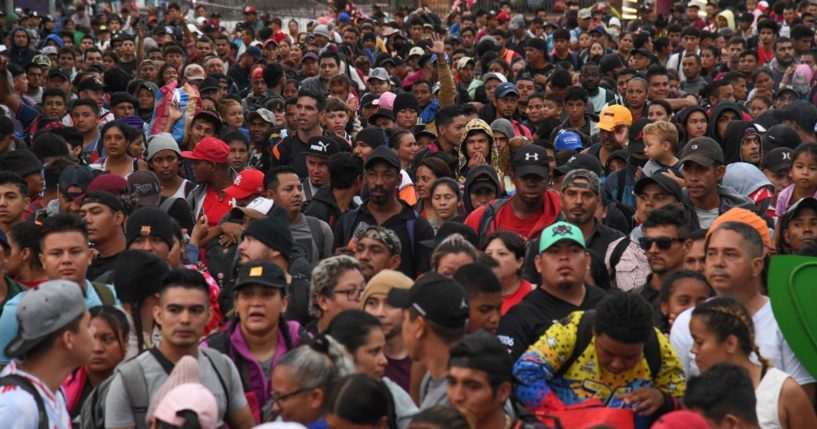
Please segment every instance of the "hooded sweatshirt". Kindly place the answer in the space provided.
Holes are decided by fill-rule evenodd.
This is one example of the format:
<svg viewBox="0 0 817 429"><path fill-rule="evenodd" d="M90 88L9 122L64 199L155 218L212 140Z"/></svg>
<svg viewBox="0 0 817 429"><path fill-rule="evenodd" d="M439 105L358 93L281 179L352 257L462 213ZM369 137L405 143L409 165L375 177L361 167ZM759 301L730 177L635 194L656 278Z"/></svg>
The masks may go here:
<svg viewBox="0 0 817 429"><path fill-rule="evenodd" d="M718 185L717 192L720 204L718 210L719 215L724 213L730 209L736 207L742 208L756 212L756 208L753 202L749 199L739 194L730 187ZM683 201L686 212L687 211L690 221L690 232L702 228L695 209L690 202L687 189L683 188Z"/></svg>
<svg viewBox="0 0 817 429"><path fill-rule="evenodd" d="M470 187L478 177L487 176L495 186L497 190L497 198L501 197L501 188L498 177L494 169L487 165L479 165L470 170L466 176L463 195L464 195L463 201L467 214L474 210L470 200Z"/></svg>
<svg viewBox="0 0 817 429"><path fill-rule="evenodd" d="M742 110L736 103L728 102L721 102L715 106L709 118L707 136L713 139L720 144L723 145L723 137L718 135L717 134L717 122L719 117L726 111L733 111L736 115L736 119L742 118Z"/></svg>
<svg viewBox="0 0 817 429"><path fill-rule="evenodd" d="M717 17L723 17L727 22L727 24L728 28L734 31L735 29L735 22L734 15L732 11L728 9L725 10L717 14Z"/></svg>
<svg viewBox="0 0 817 429"><path fill-rule="evenodd" d="M10 48L3 52L2 54L8 57L10 62L18 65L24 67L31 62L33 58L37 53L37 52L30 48L31 40L30 33L22 27L14 27L10 33ZM14 45L13 38L16 32L21 32L25 33L27 40L27 44L24 48L20 48Z"/></svg>
<svg viewBox="0 0 817 429"><path fill-rule="evenodd" d="M736 120L731 122L730 122L725 131L721 144L724 154L724 160L727 165L737 162L743 162L741 151L741 145L747 129L754 129L756 133L759 137L759 133L756 127L750 122L741 120Z"/></svg>
<svg viewBox="0 0 817 429"><path fill-rule="evenodd" d="M772 217L768 211L774 195L774 186L760 169L753 165L745 162L735 162L727 165L725 174L722 180L722 186L731 188L740 195L748 198L754 202L757 209L757 213L767 221L771 221Z"/></svg>

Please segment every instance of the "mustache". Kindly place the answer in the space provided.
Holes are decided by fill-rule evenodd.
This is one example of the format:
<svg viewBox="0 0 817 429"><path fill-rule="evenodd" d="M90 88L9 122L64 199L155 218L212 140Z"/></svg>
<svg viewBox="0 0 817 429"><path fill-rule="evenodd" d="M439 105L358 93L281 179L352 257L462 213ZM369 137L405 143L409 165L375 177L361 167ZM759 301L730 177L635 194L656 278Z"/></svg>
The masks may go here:
<svg viewBox="0 0 817 429"><path fill-rule="evenodd" d="M731 276L729 272L723 269L721 269L715 268L716 269L712 269L708 276L720 276L730 278Z"/></svg>

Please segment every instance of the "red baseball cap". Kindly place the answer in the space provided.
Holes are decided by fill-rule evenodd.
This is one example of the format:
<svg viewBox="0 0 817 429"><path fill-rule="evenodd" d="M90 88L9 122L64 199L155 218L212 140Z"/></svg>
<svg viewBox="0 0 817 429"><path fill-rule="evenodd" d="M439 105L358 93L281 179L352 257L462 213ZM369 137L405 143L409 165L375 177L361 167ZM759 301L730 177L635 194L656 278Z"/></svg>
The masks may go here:
<svg viewBox="0 0 817 429"><path fill-rule="evenodd" d="M197 160L207 161L219 164L226 164L228 161L228 156L230 152L229 146L223 141L217 138L208 136L201 140L195 147L193 151L181 151L182 158Z"/></svg>
<svg viewBox="0 0 817 429"><path fill-rule="evenodd" d="M264 195L264 173L258 170L252 169L245 169L236 176L232 185L224 189L224 193L236 199L243 199L253 195Z"/></svg>

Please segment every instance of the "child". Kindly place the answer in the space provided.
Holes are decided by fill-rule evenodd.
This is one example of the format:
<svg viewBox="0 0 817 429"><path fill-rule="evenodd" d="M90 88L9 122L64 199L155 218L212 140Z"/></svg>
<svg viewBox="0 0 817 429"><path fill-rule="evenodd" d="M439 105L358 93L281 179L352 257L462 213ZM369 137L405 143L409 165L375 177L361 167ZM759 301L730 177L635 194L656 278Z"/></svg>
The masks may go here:
<svg viewBox="0 0 817 429"><path fill-rule="evenodd" d="M670 170L677 178L683 177L682 166L675 154L678 151L679 139L677 128L672 123L665 121L658 121L647 125L643 129L643 138L645 146L644 152L649 160L643 167L643 176L649 177L656 173Z"/></svg>
<svg viewBox="0 0 817 429"><path fill-rule="evenodd" d="M325 128L335 134L334 135L343 139L351 146L351 135L347 132L350 119L350 113L348 105L340 99L335 97L330 97L327 102L324 117L324 124Z"/></svg>
<svg viewBox="0 0 817 429"><path fill-rule="evenodd" d="M354 120L353 125L354 132L356 132L363 128L359 118L356 113L352 115L349 113L357 112L359 105L359 100L355 93L351 91L351 81L346 75L340 74L331 78L329 82L330 96L337 98L347 104L347 114ZM345 132L342 134L337 134L338 136L350 141Z"/></svg>
<svg viewBox="0 0 817 429"><path fill-rule="evenodd" d="M458 281L464 288L468 298L470 313L466 333L470 333L482 329L492 334L496 334L499 322L503 300L500 281L492 270L487 264L478 262L465 265L459 268L454 276L454 280Z"/></svg>
<svg viewBox="0 0 817 429"><path fill-rule="evenodd" d="M249 149L250 143L248 138L240 131L232 129L223 134L223 138L230 150L228 157L228 165L237 172L243 171L247 166L249 159Z"/></svg>
<svg viewBox="0 0 817 429"><path fill-rule="evenodd" d="M775 206L778 197L786 187L792 183L790 176L792 155L793 151L789 148L785 147L779 147L769 151L764 157L762 165L762 172L775 187L773 201L768 213L772 218L776 218Z"/></svg>
<svg viewBox="0 0 817 429"><path fill-rule="evenodd" d="M790 176L793 183L785 188L778 197L776 205L776 215L781 216L787 212L791 205L806 197L817 197L817 176L813 172L817 167L817 144L813 143L803 143L796 148L792 156L792 165Z"/></svg>
<svg viewBox="0 0 817 429"><path fill-rule="evenodd" d="M543 121L547 119L554 119L559 120L561 116L563 97L559 95L555 94L547 94L543 101L543 109L541 115L541 120Z"/></svg>
<svg viewBox="0 0 817 429"><path fill-rule="evenodd" d="M668 334L676 317L685 310L710 297L714 296L714 291L701 273L685 270L680 270L669 274L663 282L661 286L659 297L659 307L661 318L659 325L661 331Z"/></svg>

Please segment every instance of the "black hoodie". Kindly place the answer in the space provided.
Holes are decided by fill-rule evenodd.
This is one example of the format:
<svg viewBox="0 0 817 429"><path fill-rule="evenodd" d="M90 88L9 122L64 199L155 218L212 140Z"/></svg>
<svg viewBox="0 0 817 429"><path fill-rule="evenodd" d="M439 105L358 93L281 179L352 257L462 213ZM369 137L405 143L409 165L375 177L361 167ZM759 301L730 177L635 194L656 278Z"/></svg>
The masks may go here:
<svg viewBox="0 0 817 429"><path fill-rule="evenodd" d="M723 136L717 136L717 126L718 118L726 111L733 111L736 115L735 119L738 120L742 119L742 109L736 103L728 102L723 102L716 105L712 111L708 124L707 136L713 139L720 144L723 145Z"/></svg>
<svg viewBox="0 0 817 429"><path fill-rule="evenodd" d="M315 194L303 210L303 215L311 216L324 221L328 223L330 227L333 227L335 222L343 213L337 204L337 202L329 186L322 186ZM353 201L348 209L357 209L357 204Z"/></svg>
<svg viewBox="0 0 817 429"><path fill-rule="evenodd" d="M474 210L474 208L471 204L470 197L470 188L477 177L486 176L490 179L497 189L497 199L501 198L501 186L497 175L494 169L489 165L479 165L469 170L464 184L463 201L465 208L465 214L467 214Z"/></svg>
<svg viewBox="0 0 817 429"><path fill-rule="evenodd" d="M747 121L740 120L736 120L729 123L724 133L721 145L724 153L724 159L726 164L730 164L736 162L748 162L743 160L741 154L741 145L746 129L751 128L757 129L753 124Z"/></svg>

